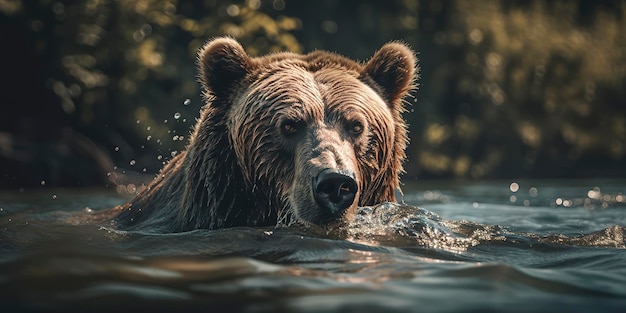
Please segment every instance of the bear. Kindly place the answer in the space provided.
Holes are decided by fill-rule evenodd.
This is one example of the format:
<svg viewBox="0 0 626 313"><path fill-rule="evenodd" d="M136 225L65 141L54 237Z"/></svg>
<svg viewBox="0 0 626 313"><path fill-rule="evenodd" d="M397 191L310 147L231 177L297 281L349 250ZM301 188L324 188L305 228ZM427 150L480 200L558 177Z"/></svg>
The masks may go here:
<svg viewBox="0 0 626 313"><path fill-rule="evenodd" d="M332 52L319 50L304 54L279 52L257 57L250 57L239 42L231 37L218 37L208 41L200 50L197 57L198 79L202 88L204 104L184 151L169 161L149 185L133 199L112 209L112 225L119 229L158 232L175 232L243 226L266 226L299 223L322 226L354 218L358 207L396 201L396 189L401 192L399 176L403 171L407 141L407 126L402 116L407 98L415 88L419 69L415 54L406 44L396 41L387 42L366 62L356 61Z"/></svg>

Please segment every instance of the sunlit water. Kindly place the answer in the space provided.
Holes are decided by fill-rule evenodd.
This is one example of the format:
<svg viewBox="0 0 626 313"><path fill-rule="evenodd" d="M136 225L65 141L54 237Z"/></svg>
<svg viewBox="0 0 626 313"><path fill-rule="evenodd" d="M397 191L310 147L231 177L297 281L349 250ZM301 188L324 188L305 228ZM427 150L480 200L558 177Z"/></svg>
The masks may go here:
<svg viewBox="0 0 626 313"><path fill-rule="evenodd" d="M0 193L0 311L78 311L82 312L128 310L143 312L177 311L282 312L297 311L322 312L626 312L626 216L625 181L570 181L433 183L426 181L404 185L404 205L386 204L361 209L355 222L336 229L286 228L239 228L160 235L136 232L124 232L93 225L69 225L63 221L74 212L104 209L126 201L129 197L105 191L83 190L57 190L34 192Z"/></svg>

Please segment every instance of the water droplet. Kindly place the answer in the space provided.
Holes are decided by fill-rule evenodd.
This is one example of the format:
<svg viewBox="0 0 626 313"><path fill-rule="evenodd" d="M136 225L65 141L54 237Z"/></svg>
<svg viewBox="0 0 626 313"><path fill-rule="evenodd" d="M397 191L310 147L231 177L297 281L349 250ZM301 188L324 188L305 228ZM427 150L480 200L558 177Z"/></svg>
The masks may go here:
<svg viewBox="0 0 626 313"><path fill-rule="evenodd" d="M519 189L519 184L515 182L514 182L510 184L509 188L511 192L517 192Z"/></svg>
<svg viewBox="0 0 626 313"><path fill-rule="evenodd" d="M165 118L164 123L168 123L168 120L166 119Z"/></svg>
<svg viewBox="0 0 626 313"><path fill-rule="evenodd" d="M602 195L600 189L596 187L596 188L593 189L588 191L587 195L589 198L598 200L601 199Z"/></svg>
<svg viewBox="0 0 626 313"><path fill-rule="evenodd" d="M188 97L185 101L184 99L183 105L187 106L192 103L191 102L191 101Z"/></svg>
<svg viewBox="0 0 626 313"><path fill-rule="evenodd" d="M126 191L126 186L121 184L116 186L116 192L119 194L124 194Z"/></svg>
<svg viewBox="0 0 626 313"><path fill-rule="evenodd" d="M148 137L146 138L148 141L151 140L152 136L148 135L150 136L146 136Z"/></svg>
<svg viewBox="0 0 626 313"><path fill-rule="evenodd" d="M159 160L161 160L162 159L162 155L158 155L157 158Z"/></svg>
<svg viewBox="0 0 626 313"><path fill-rule="evenodd" d="M137 119L136 124L139 124L140 122L140 120L138 120Z"/></svg>
<svg viewBox="0 0 626 313"><path fill-rule="evenodd" d="M146 168L143 168L142 171L143 172L145 173L147 170Z"/></svg>
<svg viewBox="0 0 626 313"><path fill-rule="evenodd" d="M87 207L85 207L84 210L85 213L93 213L93 210L91 208Z"/></svg>
<svg viewBox="0 0 626 313"><path fill-rule="evenodd" d="M148 131L152 130L151 129L151 127L149 126L145 129Z"/></svg>
<svg viewBox="0 0 626 313"><path fill-rule="evenodd" d="M182 121L184 123L187 121L185 117Z"/></svg>
<svg viewBox="0 0 626 313"><path fill-rule="evenodd" d="M117 146L113 149L117 152L117 150L118 152L120 148Z"/></svg>
<svg viewBox="0 0 626 313"><path fill-rule="evenodd" d="M128 163L132 166L134 166L136 163L136 161L134 160L132 160Z"/></svg>
<svg viewBox="0 0 626 313"><path fill-rule="evenodd" d="M43 186L45 186L46 182L47 181L43 180L39 183Z"/></svg>
<svg viewBox="0 0 626 313"><path fill-rule="evenodd" d="M57 199L57 195L55 194L53 194L52 197L53 200L56 200Z"/></svg>
<svg viewBox="0 0 626 313"><path fill-rule="evenodd" d="M171 156L174 157L176 156L177 152L176 150L175 150L171 152Z"/></svg>
<svg viewBox="0 0 626 313"><path fill-rule="evenodd" d="M177 111L174 115L174 116L175 119L179 119L181 116L182 115L178 112Z"/></svg>

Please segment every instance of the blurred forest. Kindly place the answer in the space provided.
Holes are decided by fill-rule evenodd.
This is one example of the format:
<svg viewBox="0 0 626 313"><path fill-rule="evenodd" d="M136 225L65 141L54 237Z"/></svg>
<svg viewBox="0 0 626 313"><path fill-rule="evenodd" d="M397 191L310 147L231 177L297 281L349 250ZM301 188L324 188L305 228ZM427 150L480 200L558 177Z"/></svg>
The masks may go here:
<svg viewBox="0 0 626 313"><path fill-rule="evenodd" d="M252 56L280 50L306 52L316 49L330 50L364 61L385 42L402 39L417 51L421 66L420 88L407 104L411 139L404 179L453 178L483 179L502 178L565 178L626 177L626 1L544 1L440 0L340 1L252 0L232 1L146 0L28 1L0 0L0 23L2 38L0 113L0 188L32 188L44 186L120 186L134 192L134 185L127 183L158 171L164 163L184 147L202 104L195 66L196 50L209 38L223 34L236 37Z"/></svg>

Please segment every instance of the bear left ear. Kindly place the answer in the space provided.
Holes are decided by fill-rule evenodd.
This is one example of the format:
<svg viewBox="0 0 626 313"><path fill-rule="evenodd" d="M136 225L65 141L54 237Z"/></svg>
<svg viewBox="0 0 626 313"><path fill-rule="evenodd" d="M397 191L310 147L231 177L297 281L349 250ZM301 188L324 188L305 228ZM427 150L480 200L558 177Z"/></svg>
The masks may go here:
<svg viewBox="0 0 626 313"><path fill-rule="evenodd" d="M227 97L232 93L232 89L235 84L239 82L247 75L252 63L251 59L247 54L239 42L229 37L220 37L207 42L200 50L198 56L199 77L205 92L205 93L219 97Z"/></svg>
<svg viewBox="0 0 626 313"><path fill-rule="evenodd" d="M364 67L360 74L362 78L367 77L375 82L377 86L381 88L383 98L392 109L397 109L402 98L406 96L415 87L415 83L417 72L417 60L412 50L402 43L396 42L392 42L386 44L374 54Z"/></svg>

